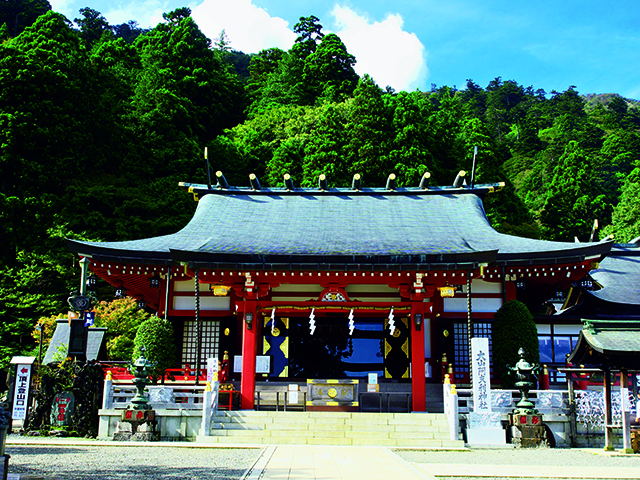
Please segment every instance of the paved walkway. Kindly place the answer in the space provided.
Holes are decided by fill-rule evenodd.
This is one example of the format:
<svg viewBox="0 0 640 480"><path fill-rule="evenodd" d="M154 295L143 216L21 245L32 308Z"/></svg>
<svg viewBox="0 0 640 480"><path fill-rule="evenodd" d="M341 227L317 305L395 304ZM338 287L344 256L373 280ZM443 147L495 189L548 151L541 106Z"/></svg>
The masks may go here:
<svg viewBox="0 0 640 480"><path fill-rule="evenodd" d="M271 446L266 448L252 469L245 474L244 480L270 480L301 479L336 480L360 478L375 480L383 480L396 479L407 480L449 478L492 478L519 479L523 478L566 479L640 479L640 471L637 466L589 466L569 465L561 466L505 464L421 463L408 462L388 448L380 447L299 446ZM600 455L608 455L598 449L589 449L589 454Z"/></svg>
<svg viewBox="0 0 640 480"><path fill-rule="evenodd" d="M508 478L581 479L632 479L637 480L640 476L640 472L637 468L621 467L610 467L542 466L533 467L529 465L471 465L449 464L416 464L417 468L431 476L427 478L449 477L461 478L493 478L497 477Z"/></svg>
<svg viewBox="0 0 640 480"><path fill-rule="evenodd" d="M435 477L427 472L421 471L399 457L387 448L375 447L306 446L273 446L267 447L252 469L244 478L248 480L279 480L286 479L351 480L355 479L380 480L400 479L405 480L435 479Z"/></svg>

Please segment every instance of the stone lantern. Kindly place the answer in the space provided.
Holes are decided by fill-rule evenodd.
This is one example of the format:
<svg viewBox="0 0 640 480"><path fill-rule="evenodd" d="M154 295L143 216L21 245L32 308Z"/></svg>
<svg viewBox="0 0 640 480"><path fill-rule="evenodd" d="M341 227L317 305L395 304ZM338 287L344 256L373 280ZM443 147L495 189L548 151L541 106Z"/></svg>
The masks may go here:
<svg viewBox="0 0 640 480"><path fill-rule="evenodd" d="M509 416L509 420L512 434L512 443L524 448L531 448L546 444L546 434L542 416L535 408L534 404L528 397L529 392L536 384L536 375L539 369L539 365L531 365L524 358L524 349L520 348L518 352L520 359L514 367L509 367L510 370L515 372L517 380L515 386L521 391L521 398Z"/></svg>
<svg viewBox="0 0 640 480"><path fill-rule="evenodd" d="M148 403L148 397L144 392L146 386L150 383L149 376L154 366L144 355L144 347L140 356L133 364L130 369L134 375L133 383L137 390L135 395L126 409L122 411L121 420L114 435L114 440L129 441L155 441L159 439L159 434L156 430L157 425L157 421L155 417L155 412Z"/></svg>

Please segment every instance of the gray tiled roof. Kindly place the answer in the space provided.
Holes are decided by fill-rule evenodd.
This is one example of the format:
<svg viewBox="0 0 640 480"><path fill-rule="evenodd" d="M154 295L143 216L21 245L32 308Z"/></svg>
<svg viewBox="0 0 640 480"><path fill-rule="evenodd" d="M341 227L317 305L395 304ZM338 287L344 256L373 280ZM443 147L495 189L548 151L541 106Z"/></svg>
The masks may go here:
<svg viewBox="0 0 640 480"><path fill-rule="evenodd" d="M49 364L59 357L62 358L67 355L68 350L70 329L68 320L64 319L58 319L55 331L43 358L43 365ZM87 360L97 360L100 352L105 334L107 329L98 327L90 327L87 333L87 347L86 352L87 356Z"/></svg>
<svg viewBox="0 0 640 480"><path fill-rule="evenodd" d="M584 325L575 348L569 356L569 361L575 364L582 364L603 367L625 368L635 370L640 370L640 322L632 320L605 320L583 319Z"/></svg>
<svg viewBox="0 0 640 480"><path fill-rule="evenodd" d="M618 246L610 253L612 254L600 262L599 268L590 272L591 277L603 288L588 293L604 301L629 305L640 305L640 249L636 245L635 248Z"/></svg>
<svg viewBox="0 0 640 480"><path fill-rule="evenodd" d="M591 347L602 353L625 352L632 351L640 353L640 322L636 321L625 321L585 320L585 327L582 332Z"/></svg>
<svg viewBox="0 0 640 480"><path fill-rule="evenodd" d="M440 262L484 252L488 260L515 260L519 259L571 257L602 254L610 250L610 244L580 244L534 240L500 234L491 227L485 215L481 199L477 195L457 193L432 195L408 194L402 195L379 192L355 195L345 191L322 195L306 192L296 195L285 195L276 191L215 193L203 196L192 219L186 227L172 235L122 242L69 242L69 248L81 254L174 260L195 259L206 261L241 261L244 256L260 263L277 259L321 258L325 262L338 261L348 263L357 256L366 258L359 263L377 263L382 256L386 263L393 263L396 256L411 256L410 262L429 262L438 257Z"/></svg>

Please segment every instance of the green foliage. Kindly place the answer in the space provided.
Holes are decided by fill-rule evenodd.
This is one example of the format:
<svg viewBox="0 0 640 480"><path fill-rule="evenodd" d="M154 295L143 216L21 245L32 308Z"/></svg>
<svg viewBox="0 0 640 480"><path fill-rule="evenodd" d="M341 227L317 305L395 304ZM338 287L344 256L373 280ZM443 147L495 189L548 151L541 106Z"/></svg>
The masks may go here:
<svg viewBox="0 0 640 480"><path fill-rule="evenodd" d="M98 432L98 412L101 402L103 371L101 367L92 362L81 364L67 359L62 362L40 367L38 371L39 381L35 395L36 407L31 413L25 426L25 431L39 431L43 435L53 428L50 421L51 408L55 395L67 391L73 392L75 400L75 408L71 420L71 426L66 428L72 435L95 438Z"/></svg>
<svg viewBox="0 0 640 480"><path fill-rule="evenodd" d="M77 272L73 257L64 245L64 236L75 237L62 227L52 227L47 230L45 225L34 225L28 237L33 242L13 247L16 254L15 259L4 258L0 267L0 316L3 320L0 324L0 368L6 368L12 356L25 354L33 350L32 332L39 318L53 315L57 312L66 311L68 293L76 284L78 279L73 277Z"/></svg>
<svg viewBox="0 0 640 480"><path fill-rule="evenodd" d="M79 9L82 18L75 18L74 21L80 28L82 36L89 48L99 41L104 32L111 31L110 27L105 17L95 10L87 7Z"/></svg>
<svg viewBox="0 0 640 480"><path fill-rule="evenodd" d="M515 377L508 367L514 367L519 359L518 350L523 347L525 354L525 359L531 364L539 364L539 346L536 325L532 315L525 304L516 300L512 300L505 303L495 314L492 326L492 339L493 371L501 380L502 388L514 387Z"/></svg>
<svg viewBox="0 0 640 480"><path fill-rule="evenodd" d="M137 307L137 303L132 297L126 297L108 302L103 301L95 306L96 318L94 326L99 327L106 327L107 331L105 336L107 351L107 355L110 360L130 360L132 356L134 348L134 339L140 326L150 319L150 314Z"/></svg>
<svg viewBox="0 0 640 480"><path fill-rule="evenodd" d="M16 37L28 27L34 23L38 17L51 10L51 4L46 0L4 0L0 2L0 30L3 25L6 25L7 31L11 37Z"/></svg>
<svg viewBox="0 0 640 480"><path fill-rule="evenodd" d="M640 236L640 168L635 168L628 176L625 180L622 190L620 201L613 211L611 225L604 229L603 235L615 234L615 241L620 243L629 242Z"/></svg>
<svg viewBox="0 0 640 480"><path fill-rule="evenodd" d="M565 152L554 170L551 188L540 218L546 236L551 239L570 241L574 236L584 241L587 240L594 220L599 219L608 220L611 209L594 176L593 169L590 159L574 140L567 145Z"/></svg>
<svg viewBox="0 0 640 480"><path fill-rule="evenodd" d="M176 362L176 358L173 327L169 321L153 316L148 319L139 327L134 341L135 347L131 361L135 361L141 354L144 347L144 355L154 366L151 376L153 381L156 382L165 375L166 370L173 367Z"/></svg>
<svg viewBox="0 0 640 480"><path fill-rule="evenodd" d="M77 29L44 0L0 1L0 291L0 367L13 355L33 350L31 334L37 320L64 311L69 289L77 287L77 267L64 246L63 237L97 240L126 240L174 233L189 221L197 204L176 187L179 181L204 183L206 178L201 150L208 145L213 169L223 171L231 185L247 185L247 174L256 173L265 185L281 185L283 173L292 174L296 185L313 186L322 172L333 186L349 186L354 173L362 174L365 187L381 187L390 173L397 174L399 186L416 186L423 172L431 172L431 185L450 185L459 169L471 170L474 146L478 147L476 182L506 182L505 190L484 200L488 219L501 232L557 240L586 239L596 217L606 233L628 241L638 233L634 214L640 163L640 110L638 103L613 94L580 96L575 86L551 94L498 77L483 88L469 79L464 90L434 86L430 92L396 92L379 88L369 76L358 78L353 68L356 61L336 34L325 34L317 16L302 17L294 27L297 39L288 51L270 47L251 57L231 50L223 34L216 49L199 29L186 6L163 15L164 21L151 30L140 29L135 20L111 27L101 14L90 8L81 8ZM110 350L122 358L130 348L131 335L122 333L110 339Z"/></svg>

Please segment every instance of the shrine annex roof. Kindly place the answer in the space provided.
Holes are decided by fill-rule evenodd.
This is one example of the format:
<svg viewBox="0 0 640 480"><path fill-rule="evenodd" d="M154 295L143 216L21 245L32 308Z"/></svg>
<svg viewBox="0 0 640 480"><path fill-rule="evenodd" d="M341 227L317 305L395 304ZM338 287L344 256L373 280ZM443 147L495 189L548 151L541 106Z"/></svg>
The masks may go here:
<svg viewBox="0 0 640 480"><path fill-rule="evenodd" d="M640 367L640 324L636 321L583 319L584 325L577 342L576 346L569 356L568 360L575 365L582 364L589 366L621 368L636 370Z"/></svg>
<svg viewBox="0 0 640 480"><path fill-rule="evenodd" d="M500 234L487 221L480 196L495 188L488 185L472 188L400 189L364 189L356 191L347 189L311 190L216 188L199 185L182 184L200 199L192 220L180 231L170 235L124 242L83 242L68 240L69 249L79 254L106 261L166 264L176 262L208 264L209 268L296 269L339 268L356 269L387 268L392 265L402 269L475 268L479 263L519 265L569 263L604 254L610 250L612 243L571 243L543 241Z"/></svg>
<svg viewBox="0 0 640 480"><path fill-rule="evenodd" d="M640 305L640 244L627 244L625 245L616 245L605 259L600 262L599 268L590 272L590 276L602 289L586 292L598 299L608 302L626 305Z"/></svg>

